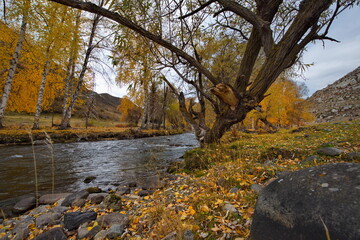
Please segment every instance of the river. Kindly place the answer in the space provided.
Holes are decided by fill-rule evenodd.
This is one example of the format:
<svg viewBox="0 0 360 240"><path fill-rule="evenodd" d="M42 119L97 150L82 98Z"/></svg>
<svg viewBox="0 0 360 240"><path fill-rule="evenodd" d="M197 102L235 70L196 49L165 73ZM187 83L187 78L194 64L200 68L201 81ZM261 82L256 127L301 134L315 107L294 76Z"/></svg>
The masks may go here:
<svg viewBox="0 0 360 240"><path fill-rule="evenodd" d="M173 161L179 160L186 150L199 146L194 135L190 133L185 134L127 140L104 141L94 142L61 143L53 145L53 154L51 154L51 149L46 145L41 145L35 146L35 156L37 168L38 182L38 187L41 194L50 193L52 185L52 158L54 159L55 165L54 169L55 175L55 192L72 192L90 187L97 186L104 190L113 189L120 185L130 182L140 182L150 176L157 174L165 169ZM0 205L6 205L7 199L11 199L35 193L35 181L34 160L31 146L2 146L0 149ZM91 176L97 177L90 183L84 183L85 178Z"/></svg>

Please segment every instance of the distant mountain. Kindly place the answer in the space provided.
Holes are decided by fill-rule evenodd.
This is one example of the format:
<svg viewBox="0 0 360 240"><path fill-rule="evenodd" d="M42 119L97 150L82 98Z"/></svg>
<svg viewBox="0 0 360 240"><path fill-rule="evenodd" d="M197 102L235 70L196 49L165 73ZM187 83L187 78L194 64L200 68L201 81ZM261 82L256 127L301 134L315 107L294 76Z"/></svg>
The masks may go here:
<svg viewBox="0 0 360 240"><path fill-rule="evenodd" d="M351 120L360 119L360 66L332 84L321 90L317 91L308 99L312 105L312 110L316 117L316 122L327 122L332 121Z"/></svg>

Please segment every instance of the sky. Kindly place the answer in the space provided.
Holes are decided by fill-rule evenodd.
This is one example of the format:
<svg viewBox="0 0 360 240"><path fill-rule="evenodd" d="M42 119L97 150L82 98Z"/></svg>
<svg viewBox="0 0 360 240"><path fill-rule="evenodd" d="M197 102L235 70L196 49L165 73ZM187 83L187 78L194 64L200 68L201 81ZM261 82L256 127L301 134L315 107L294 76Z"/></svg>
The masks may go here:
<svg viewBox="0 0 360 240"><path fill-rule="evenodd" d="M347 74L359 66L360 66L360 6L343 11L334 22L329 32L328 36L340 41L340 43L325 41L325 45L320 41L316 41L316 44L311 43L307 46L307 50L303 56L303 62L308 64L312 63L313 65L305 71L304 76L306 80L298 79L300 81L304 81L309 89L309 96L313 94L316 91L324 88ZM126 93L127 86L120 88L115 83L115 74L111 74L110 82L104 78L99 74L97 74L95 91L99 93L108 93L114 96L123 97Z"/></svg>

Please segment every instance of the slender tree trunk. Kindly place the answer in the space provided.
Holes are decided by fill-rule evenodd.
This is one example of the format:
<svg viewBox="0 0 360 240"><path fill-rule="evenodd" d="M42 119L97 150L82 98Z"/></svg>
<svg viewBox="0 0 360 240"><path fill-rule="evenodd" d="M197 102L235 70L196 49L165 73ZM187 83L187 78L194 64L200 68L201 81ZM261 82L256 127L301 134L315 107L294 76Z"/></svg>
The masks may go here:
<svg viewBox="0 0 360 240"><path fill-rule="evenodd" d="M163 116L162 115L163 122L163 128L166 129L166 105L168 92L168 88L165 84L165 81L164 84L164 89L163 104L163 110L162 108Z"/></svg>
<svg viewBox="0 0 360 240"><path fill-rule="evenodd" d="M42 108L43 98L46 82L47 78L50 68L50 62L49 55L50 47L48 47L46 55L47 55L46 58L47 59L44 65L44 67L42 75L42 79L38 95L38 100L37 102L35 114L34 121L32 129L37 130L35 129L39 129L39 124L40 116Z"/></svg>
<svg viewBox="0 0 360 240"><path fill-rule="evenodd" d="M27 24L27 16L28 14L26 9L25 8L25 12L22 18L22 22L20 30L20 32L17 44L14 52L13 57L10 63L10 68L6 79L2 96L0 106L0 128L3 128L3 123L2 123L6 107L10 93L12 85L12 83L18 64L22 47L25 36Z"/></svg>
<svg viewBox="0 0 360 240"><path fill-rule="evenodd" d="M83 83L89 60L92 50L94 49L93 42L95 35L96 29L100 19L100 15L96 15L93 22L91 32L85 57L81 72L80 73L79 78L74 94L73 94L69 105L66 111L65 116L62 120L60 128L65 129L70 127L70 121L72 116L72 112L76 102L80 93L81 87Z"/></svg>
<svg viewBox="0 0 360 240"><path fill-rule="evenodd" d="M148 129L149 127L149 108L150 102L149 91L146 83L144 98L144 110L141 124L141 128L144 129Z"/></svg>
<svg viewBox="0 0 360 240"><path fill-rule="evenodd" d="M73 37L71 45L69 61L67 67L67 71L66 76L64 80L65 85L64 88L63 110L62 115L62 119L64 119L65 118L68 105L69 101L69 96L73 89L73 85L75 70L75 62L77 54L77 47L78 41L79 41L77 32L80 26L80 18L81 14L80 11L76 17L76 21L75 28L73 33Z"/></svg>

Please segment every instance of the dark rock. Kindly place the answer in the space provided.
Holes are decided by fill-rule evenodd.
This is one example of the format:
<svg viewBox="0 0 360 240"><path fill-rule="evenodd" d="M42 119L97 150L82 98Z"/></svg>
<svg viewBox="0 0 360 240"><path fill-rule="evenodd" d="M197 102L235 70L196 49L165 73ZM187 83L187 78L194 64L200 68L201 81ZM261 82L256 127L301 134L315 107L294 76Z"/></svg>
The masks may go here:
<svg viewBox="0 0 360 240"><path fill-rule="evenodd" d="M152 190L142 190L138 192L138 195L141 197L147 196L153 194L154 191Z"/></svg>
<svg viewBox="0 0 360 240"><path fill-rule="evenodd" d="M16 203L12 211L15 213L23 213L35 207L36 203L36 201L35 197L29 197L25 198Z"/></svg>
<svg viewBox="0 0 360 240"><path fill-rule="evenodd" d="M165 184L163 183L165 182L161 181L159 176L157 175L153 175L155 176L152 176L145 178L141 184L141 188L144 190L152 190L156 189L163 188Z"/></svg>
<svg viewBox="0 0 360 240"><path fill-rule="evenodd" d="M360 152L349 152L351 153L347 153L345 156L346 159L349 160L360 160Z"/></svg>
<svg viewBox="0 0 360 240"><path fill-rule="evenodd" d="M3 222L3 218L0 218L0 224L4 223Z"/></svg>
<svg viewBox="0 0 360 240"><path fill-rule="evenodd" d="M75 200L80 199L86 199L88 197L89 193L88 191L84 190L77 192L70 195L65 198L61 205L61 206L65 206L67 207L71 206L71 205Z"/></svg>
<svg viewBox="0 0 360 240"><path fill-rule="evenodd" d="M276 177L280 178L283 177L288 174L292 172L288 171L277 171L276 173Z"/></svg>
<svg viewBox="0 0 360 240"><path fill-rule="evenodd" d="M216 183L218 186L226 188L225 187L227 186L227 182L226 179L222 178L221 178L217 180Z"/></svg>
<svg viewBox="0 0 360 240"><path fill-rule="evenodd" d="M129 221L128 217L126 214L118 213L112 213L98 217L97 221L101 227L106 227L110 226L114 224L119 224L125 226L127 226Z"/></svg>
<svg viewBox="0 0 360 240"><path fill-rule="evenodd" d="M92 201L91 202L91 203L96 204L100 204L104 199L107 195L106 193L94 193L92 194L91 194L88 196L88 200Z"/></svg>
<svg viewBox="0 0 360 240"><path fill-rule="evenodd" d="M71 213L66 213L64 216L64 221L65 229L69 230L69 231L77 229L82 223L89 222L96 219L97 217L97 213L95 212L69 212Z"/></svg>
<svg viewBox="0 0 360 240"><path fill-rule="evenodd" d="M31 215L36 215L41 214L47 212L50 207L49 205L42 205L32 210L27 214Z"/></svg>
<svg viewBox="0 0 360 240"><path fill-rule="evenodd" d="M16 224L13 230L12 229L12 233L14 237L13 239L15 240L19 240L26 239L29 235L30 233L29 228L28 228L31 223L29 222L21 222L17 224Z"/></svg>
<svg viewBox="0 0 360 240"><path fill-rule="evenodd" d="M175 210L177 213L185 211L185 208L181 206L176 205L175 208Z"/></svg>
<svg viewBox="0 0 360 240"><path fill-rule="evenodd" d="M315 160L318 160L319 159L318 155L314 155L306 157L303 161L300 162L301 165L311 164L315 162Z"/></svg>
<svg viewBox="0 0 360 240"><path fill-rule="evenodd" d="M84 183L89 183L96 179L96 177L94 176L89 176L84 179Z"/></svg>
<svg viewBox="0 0 360 240"><path fill-rule="evenodd" d="M40 228L41 227L49 225L55 225L59 223L59 219L60 219L62 215L59 213L46 213L36 218L35 224L36 222L36 227Z"/></svg>
<svg viewBox="0 0 360 240"><path fill-rule="evenodd" d="M123 234L124 230L124 225L120 224L113 224L108 231L108 233L106 235L107 238L112 239L120 237Z"/></svg>
<svg viewBox="0 0 360 240"><path fill-rule="evenodd" d="M105 230L101 230L101 231L97 233L94 237L94 240L102 240L106 239L106 237L107 231Z"/></svg>
<svg viewBox="0 0 360 240"><path fill-rule="evenodd" d="M51 205L53 204L59 200L63 198L65 198L70 195L72 194L70 193L60 193L56 194L48 194L44 195L39 198L39 204L44 205L49 204L47 205Z"/></svg>
<svg viewBox="0 0 360 240"><path fill-rule="evenodd" d="M91 239L95 237L96 234L97 236L97 232L98 233L102 230L101 226L97 225L98 226L93 227L88 233L85 237Z"/></svg>
<svg viewBox="0 0 360 240"><path fill-rule="evenodd" d="M93 193L100 193L103 191L98 187L90 187L86 189L90 194Z"/></svg>
<svg viewBox="0 0 360 240"><path fill-rule="evenodd" d="M240 189L236 187L232 187L229 191L231 193L237 193L239 190Z"/></svg>
<svg viewBox="0 0 360 240"><path fill-rule="evenodd" d="M84 199L77 199L73 201L71 205L73 207L80 207L80 208L84 206L86 202L86 200Z"/></svg>
<svg viewBox="0 0 360 240"><path fill-rule="evenodd" d="M89 223L85 223L81 225L80 226L77 231L77 239L82 239L86 237L89 232L88 228L87 230L88 224Z"/></svg>
<svg viewBox="0 0 360 240"><path fill-rule="evenodd" d="M118 195L122 195L129 194L131 193L131 191L130 187L118 187L116 191L117 196Z"/></svg>
<svg viewBox="0 0 360 240"><path fill-rule="evenodd" d="M317 150L317 153L322 155L331 156L339 156L342 152L342 151L336 148L332 147L323 147L325 148L321 148Z"/></svg>
<svg viewBox="0 0 360 240"><path fill-rule="evenodd" d="M331 239L344 239L351 240L360 239L360 210L360 180L359 176L360 168L360 163L336 163L304 169L294 172L274 181L264 188L258 199L251 229L250 239L255 240L290 239L294 240L307 239L326 239L324 224L329 231Z"/></svg>
<svg viewBox="0 0 360 240"><path fill-rule="evenodd" d="M67 236L65 234L63 229L59 227L55 227L57 228L50 229L50 230L43 233L37 236L34 240L66 240L67 238Z"/></svg>
<svg viewBox="0 0 360 240"><path fill-rule="evenodd" d="M67 207L61 206L57 206L49 210L50 212L59 213L61 214L65 212L70 208Z"/></svg>
<svg viewBox="0 0 360 240"><path fill-rule="evenodd" d="M187 229L188 230L185 230L183 237L184 240L193 240L194 238L194 234L191 230Z"/></svg>
<svg viewBox="0 0 360 240"><path fill-rule="evenodd" d="M129 187L133 188L137 187L137 183L135 182L131 182L127 184Z"/></svg>

